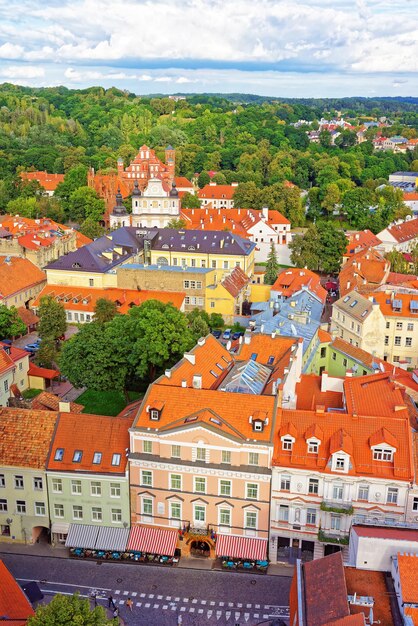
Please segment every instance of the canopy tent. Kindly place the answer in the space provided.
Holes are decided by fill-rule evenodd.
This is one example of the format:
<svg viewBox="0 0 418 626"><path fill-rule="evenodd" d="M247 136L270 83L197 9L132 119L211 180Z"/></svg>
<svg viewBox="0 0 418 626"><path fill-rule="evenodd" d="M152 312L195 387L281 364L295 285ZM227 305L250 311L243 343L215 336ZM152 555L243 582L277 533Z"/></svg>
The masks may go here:
<svg viewBox="0 0 418 626"><path fill-rule="evenodd" d="M177 544L178 534L177 530L154 528L142 526L131 527L127 548L128 551L137 551L168 556L174 556L175 551Z"/></svg>
<svg viewBox="0 0 418 626"><path fill-rule="evenodd" d="M230 535L218 533L216 544L216 556L253 560L265 560L267 556L267 539Z"/></svg>
<svg viewBox="0 0 418 626"><path fill-rule="evenodd" d="M129 535L129 528L117 528L104 526L99 528L99 531L95 546L96 550L112 551L125 552Z"/></svg>

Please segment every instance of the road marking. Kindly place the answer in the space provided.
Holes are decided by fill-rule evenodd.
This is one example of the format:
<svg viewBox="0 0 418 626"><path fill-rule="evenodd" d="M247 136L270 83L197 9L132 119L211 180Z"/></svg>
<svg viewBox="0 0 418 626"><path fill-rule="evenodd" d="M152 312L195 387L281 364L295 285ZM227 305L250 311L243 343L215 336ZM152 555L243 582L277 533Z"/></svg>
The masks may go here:
<svg viewBox="0 0 418 626"><path fill-rule="evenodd" d="M181 612L185 612L186 611L186 607L181 607L180 610Z"/></svg>
<svg viewBox="0 0 418 626"><path fill-rule="evenodd" d="M230 620L229 619L231 615L231 611L227 611L225 614L226 620Z"/></svg>
<svg viewBox="0 0 418 626"><path fill-rule="evenodd" d="M248 604L247 603L246 608L251 608L252 606L252 604Z"/></svg>
<svg viewBox="0 0 418 626"><path fill-rule="evenodd" d="M123 591L123 595L126 596L128 596L129 592L127 591Z"/></svg>
<svg viewBox="0 0 418 626"><path fill-rule="evenodd" d="M91 590L91 585L88 586L75 584L52 581L43 580L43 581L39 580L35 581L42 584L52 585L65 586L71 587L82 588ZM18 578L15 580L26 582L31 582L35 579L32 578L30 579L22 578ZM97 591L111 591L111 589L109 588L96 588Z"/></svg>
<svg viewBox="0 0 418 626"><path fill-rule="evenodd" d="M212 616L213 612L212 610L208 610L207 613L207 617L208 619Z"/></svg>
<svg viewBox="0 0 418 626"><path fill-rule="evenodd" d="M168 608L168 605L163 605L162 609L165 610L169 609Z"/></svg>
<svg viewBox="0 0 418 626"><path fill-rule="evenodd" d="M150 603L145 603L144 606L144 608L149 608L150 607Z"/></svg>
<svg viewBox="0 0 418 626"><path fill-rule="evenodd" d="M190 613L194 613L195 612L195 608L193 607L192 606L189 610Z"/></svg>
<svg viewBox="0 0 418 626"><path fill-rule="evenodd" d="M180 598L179 597L175 597L174 600L175 602L179 602L180 600Z"/></svg>
<svg viewBox="0 0 418 626"><path fill-rule="evenodd" d="M199 608L198 611L199 614L203 614L204 610L201 608Z"/></svg>
<svg viewBox="0 0 418 626"><path fill-rule="evenodd" d="M164 599L163 598L163 596L161 595L157 595L157 599L160 600Z"/></svg>
<svg viewBox="0 0 418 626"><path fill-rule="evenodd" d="M148 594L148 598L153 599L154 598L154 594Z"/></svg>
<svg viewBox="0 0 418 626"><path fill-rule="evenodd" d="M244 616L245 621L248 622L249 618L250 618L250 614L249 613L245 613Z"/></svg>
<svg viewBox="0 0 418 626"><path fill-rule="evenodd" d="M185 603L189 602L189 598L183 598L183 602Z"/></svg>
<svg viewBox="0 0 418 626"><path fill-rule="evenodd" d="M197 599L192 599L192 604L195 604L199 601Z"/></svg>
<svg viewBox="0 0 418 626"><path fill-rule="evenodd" d="M169 601L171 601L172 597L170 596L166 596L166 600Z"/></svg>
<svg viewBox="0 0 418 626"><path fill-rule="evenodd" d="M142 606L142 602L137 602L136 605L137 607L141 607Z"/></svg>
<svg viewBox="0 0 418 626"><path fill-rule="evenodd" d="M120 594L120 590L117 590L113 593L116 595Z"/></svg>
<svg viewBox="0 0 418 626"><path fill-rule="evenodd" d="M216 603L213 601L211 601L210 604L210 606L215 606Z"/></svg>
<svg viewBox="0 0 418 626"><path fill-rule="evenodd" d="M146 594L145 593L141 593L140 596L141 598L145 598L146 596Z"/></svg>
<svg viewBox="0 0 418 626"><path fill-rule="evenodd" d="M217 610L216 615L217 620L219 620L220 619L222 615L222 611L218 611Z"/></svg>
<svg viewBox="0 0 418 626"><path fill-rule="evenodd" d="M135 597L137 596L137 592L131 592L131 594L134 598Z"/></svg>
<svg viewBox="0 0 418 626"><path fill-rule="evenodd" d="M154 609L158 609L159 608L159 604L157 603L158 604L154 604L153 607Z"/></svg>
<svg viewBox="0 0 418 626"><path fill-rule="evenodd" d="M237 607L240 608L244 607L243 606L243 604L241 603L237 603Z"/></svg>
<svg viewBox="0 0 418 626"><path fill-rule="evenodd" d="M259 613L254 613L254 618L259 618Z"/></svg>

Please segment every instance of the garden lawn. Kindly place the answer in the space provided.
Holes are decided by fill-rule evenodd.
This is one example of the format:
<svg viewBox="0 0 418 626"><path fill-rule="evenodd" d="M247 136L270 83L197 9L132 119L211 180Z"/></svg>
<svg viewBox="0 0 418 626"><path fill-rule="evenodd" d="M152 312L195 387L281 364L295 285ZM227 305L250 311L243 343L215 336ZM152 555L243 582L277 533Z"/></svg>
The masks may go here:
<svg viewBox="0 0 418 626"><path fill-rule="evenodd" d="M123 393L115 391L101 391L85 390L76 400L76 402L84 405L83 413L96 414L101 415L114 416L118 415L127 404ZM144 395L138 392L130 391L128 393L130 402L136 400L142 397Z"/></svg>

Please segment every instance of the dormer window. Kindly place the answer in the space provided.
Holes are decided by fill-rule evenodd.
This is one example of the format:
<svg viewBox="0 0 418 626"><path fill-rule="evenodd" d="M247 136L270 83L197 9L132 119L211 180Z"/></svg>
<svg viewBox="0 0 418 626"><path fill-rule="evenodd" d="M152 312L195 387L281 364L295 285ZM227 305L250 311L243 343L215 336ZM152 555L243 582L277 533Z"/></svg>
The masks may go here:
<svg viewBox="0 0 418 626"><path fill-rule="evenodd" d="M286 436L282 438L282 450L289 451L291 451L293 448L294 439Z"/></svg>
<svg viewBox="0 0 418 626"><path fill-rule="evenodd" d="M389 448L379 447L381 448L374 448L373 451L373 460L376 460L386 462L392 462L393 458L394 450Z"/></svg>
<svg viewBox="0 0 418 626"><path fill-rule="evenodd" d="M160 412L156 409L150 409L150 419L156 421L158 421L160 417Z"/></svg>
<svg viewBox="0 0 418 626"><path fill-rule="evenodd" d="M308 453L311 454L317 454L319 450L319 441L314 440L310 440L307 442L308 448Z"/></svg>
<svg viewBox="0 0 418 626"><path fill-rule="evenodd" d="M253 423L253 431L258 432L262 432L263 430L264 424L262 420L254 420Z"/></svg>

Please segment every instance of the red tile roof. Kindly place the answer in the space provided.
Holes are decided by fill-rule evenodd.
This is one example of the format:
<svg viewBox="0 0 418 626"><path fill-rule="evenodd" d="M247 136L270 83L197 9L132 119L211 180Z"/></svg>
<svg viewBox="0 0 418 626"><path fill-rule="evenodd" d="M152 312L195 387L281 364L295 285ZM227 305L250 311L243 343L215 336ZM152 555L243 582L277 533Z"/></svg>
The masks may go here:
<svg viewBox="0 0 418 626"><path fill-rule="evenodd" d="M224 288L229 292L232 297L236 298L246 286L249 283L250 279L244 272L241 268L235 267L229 275L225 276L221 283Z"/></svg>
<svg viewBox="0 0 418 626"><path fill-rule="evenodd" d="M51 369L40 367L34 364L35 363L30 363L28 373L29 376L32 376L46 379L51 380L59 376L59 371Z"/></svg>
<svg viewBox="0 0 418 626"><path fill-rule="evenodd" d="M391 541L395 540L397 541L418 542L418 530L406 528L391 528L372 526L363 526L355 524L352 529L357 535L357 536L369 538L377 538Z"/></svg>
<svg viewBox="0 0 418 626"><path fill-rule="evenodd" d="M18 308L18 313L20 318L24 323L27 327L29 327L37 324L40 320L40 319L34 312L27 308L22 306Z"/></svg>
<svg viewBox="0 0 418 626"><path fill-rule="evenodd" d="M132 424L132 418L110 417L99 415L60 413L51 447L51 451L47 463L47 470L88 472L118 474L125 473L127 462L126 450L129 446L129 429ZM56 449L64 449L62 461L55 460ZM73 461L75 451L82 451L82 457L80 462ZM101 453L100 463L93 464L93 459L95 452ZM120 455L119 464L112 464L113 454Z"/></svg>
<svg viewBox="0 0 418 626"><path fill-rule="evenodd" d="M297 403L296 408L299 410L315 410L316 406L320 405L325 407L325 409L334 408L343 408L343 396L342 392L328 391L321 391L321 377L314 374L309 374L307 375L302 375L299 383L296 384L296 388Z"/></svg>
<svg viewBox="0 0 418 626"><path fill-rule="evenodd" d="M66 310L86 312L92 314L98 299L104 298L117 303L119 313L126 314L132 306L139 306L145 302L154 299L164 303L170 303L177 308L181 309L186 294L182 292L172 292L115 288L100 289L87 287L74 287L48 284L42 290L31 304L32 309L39 307L40 299L45 296L49 295L59 300Z"/></svg>
<svg viewBox="0 0 418 626"><path fill-rule="evenodd" d="M347 409L348 413L363 416L370 416L394 418L399 418L403 419L407 414L407 410L403 391L393 383L389 374L385 373L372 374L374 375L350 377L346 378L344 382L344 389Z"/></svg>
<svg viewBox="0 0 418 626"><path fill-rule="evenodd" d="M50 392L44 391L31 400L31 408L35 410L46 410L59 411L59 406L60 402L64 402L61 398ZM82 413L84 406L80 404L74 402L70 402L70 413Z"/></svg>
<svg viewBox="0 0 418 626"><path fill-rule="evenodd" d="M402 597L401 598L404 603L418 604L418 587L417 583L418 579L418 554L410 554L398 553L397 556Z"/></svg>
<svg viewBox="0 0 418 626"><path fill-rule="evenodd" d="M414 282L418 280L418 276L416 276L409 274L404 274L400 273L390 272L387 279L387 283L393 285L402 285L406 283L410 283Z"/></svg>
<svg viewBox="0 0 418 626"><path fill-rule="evenodd" d="M291 268L289 269L284 269L279 273L275 282L271 289L273 291L281 293L286 298L290 297L300 290L305 286L320 299L323 304L326 300L327 292L321 285L319 276L310 270L306 269Z"/></svg>
<svg viewBox="0 0 418 626"><path fill-rule="evenodd" d="M206 184L203 188L199 190L197 195L201 199L225 199L232 200L235 192L238 186L223 184Z"/></svg>
<svg viewBox="0 0 418 626"><path fill-rule="evenodd" d="M11 346L0 341L0 350L4 348L14 362L20 361L21 359L28 358L29 355L27 351L16 347L13 345Z"/></svg>
<svg viewBox="0 0 418 626"><path fill-rule="evenodd" d="M411 313L411 302L418 303L418 294L409 294L392 292L392 294L387 294L384 292L374 292L373 295L374 300L378 303L381 311L384 316L394 317L415 318L417 317L417 313ZM393 308L393 299L402 302L402 307L400 311Z"/></svg>
<svg viewBox="0 0 418 626"><path fill-rule="evenodd" d="M5 373L10 371L15 367L14 362L10 355L6 352L6 349L2 346L5 344L2 344L0 350L0 375L4 375Z"/></svg>
<svg viewBox="0 0 418 626"><path fill-rule="evenodd" d="M20 177L24 180L30 181L34 180L38 182L46 191L55 191L55 190L59 183L63 182L65 175L63 174L52 174L45 171L37 171L33 172L21 172Z"/></svg>
<svg viewBox="0 0 418 626"><path fill-rule="evenodd" d="M369 249L373 247L377 246L382 243L380 239L374 234L370 230L366 229L367 230L353 232L351 233L346 233L349 243L347 244L347 248L346 252L344 256L351 256L356 253L363 249Z"/></svg>
<svg viewBox="0 0 418 626"><path fill-rule="evenodd" d="M303 564L304 594L304 605L307 625L324 626L333 623L337 620L350 615L347 597L347 593L341 552L337 553Z"/></svg>
<svg viewBox="0 0 418 626"><path fill-rule="evenodd" d="M386 282L390 269L390 263L377 251L373 249L365 249L352 255L343 266L339 275L340 296L342 297L354 289L361 290L366 288L370 288L370 284L375 285L380 285Z"/></svg>
<svg viewBox="0 0 418 626"><path fill-rule="evenodd" d="M0 256L0 302L3 298L7 298L15 294L46 282L46 274L27 259L15 257Z"/></svg>
<svg viewBox="0 0 418 626"><path fill-rule="evenodd" d="M389 233L393 236L398 243L412 240L418 237L418 218L414 219L408 220L400 224L395 225L387 229Z"/></svg>
<svg viewBox="0 0 418 626"><path fill-rule="evenodd" d="M199 209L181 209L181 217L186 223L186 228L190 229L207 230L228 230L244 237L249 237L248 232L251 228L262 220L262 216L261 211L250 209L214 209L211 205L207 205L203 208ZM267 222L272 228L276 225L290 224L289 220L282 215L279 211L272 210L268 212Z"/></svg>
<svg viewBox="0 0 418 626"><path fill-rule="evenodd" d="M49 451L57 417L57 412L10 408L0 407L0 465L5 466L27 467L35 469L44 469Z"/></svg>
<svg viewBox="0 0 418 626"><path fill-rule="evenodd" d="M25 626L29 617L34 615L34 611L29 601L20 586L17 582L4 563L0 559L0 616L7 616L7 621L4 621L4 624L13 624L13 626ZM0 618L0 623L4 620Z"/></svg>
<svg viewBox="0 0 418 626"><path fill-rule="evenodd" d="M193 188L193 185L190 180L189 180L185 177L178 176L174 178L174 182L176 183L177 188Z"/></svg>

